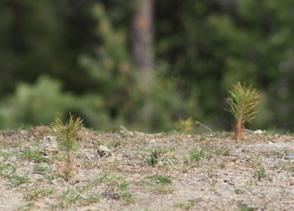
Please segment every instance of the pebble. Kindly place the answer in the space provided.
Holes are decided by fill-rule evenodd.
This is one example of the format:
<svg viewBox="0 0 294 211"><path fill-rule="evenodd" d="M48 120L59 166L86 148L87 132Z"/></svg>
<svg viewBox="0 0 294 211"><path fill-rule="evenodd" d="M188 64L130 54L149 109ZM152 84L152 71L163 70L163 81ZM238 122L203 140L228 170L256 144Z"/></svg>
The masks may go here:
<svg viewBox="0 0 294 211"><path fill-rule="evenodd" d="M99 146L98 147L97 152L100 157L107 157L111 156L111 152L109 148L105 146L101 145Z"/></svg>

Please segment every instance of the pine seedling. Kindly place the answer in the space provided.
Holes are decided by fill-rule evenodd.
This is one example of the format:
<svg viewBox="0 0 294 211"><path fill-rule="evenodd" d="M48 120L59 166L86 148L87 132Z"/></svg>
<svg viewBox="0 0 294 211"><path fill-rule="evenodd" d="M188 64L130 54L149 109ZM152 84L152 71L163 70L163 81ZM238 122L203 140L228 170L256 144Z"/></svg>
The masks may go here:
<svg viewBox="0 0 294 211"><path fill-rule="evenodd" d="M63 123L60 119L55 120L53 124L53 128L56 133L58 144L60 149L64 152L66 156L66 160L64 168L64 176L66 181L68 181L72 173L73 166L72 162L73 164L72 152L74 151L78 148L77 141L78 132L79 132L83 125L82 123L83 123L82 119L73 115L70 115L70 117L67 123Z"/></svg>
<svg viewBox="0 0 294 211"><path fill-rule="evenodd" d="M238 140L243 136L244 125L246 122L250 122L253 118L254 119L257 113L257 109L260 103L261 97L257 90L249 86L244 85L239 82L238 82L234 84L229 92L229 97L227 98L227 102L229 106L228 112L229 111L233 115L235 119L234 132L234 137L237 141Z"/></svg>

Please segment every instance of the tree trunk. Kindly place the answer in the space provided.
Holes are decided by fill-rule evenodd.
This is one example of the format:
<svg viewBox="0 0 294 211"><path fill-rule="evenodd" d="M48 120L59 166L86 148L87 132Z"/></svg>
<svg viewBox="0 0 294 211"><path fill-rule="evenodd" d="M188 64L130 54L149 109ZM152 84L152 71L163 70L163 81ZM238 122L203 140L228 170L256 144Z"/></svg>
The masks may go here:
<svg viewBox="0 0 294 211"><path fill-rule="evenodd" d="M234 137L237 142L241 137L242 139L243 133L244 128L242 118L238 118L236 121L234 131L235 132Z"/></svg>
<svg viewBox="0 0 294 211"><path fill-rule="evenodd" d="M149 98L148 93L152 86L153 80L154 63L153 46L153 6L154 0L135 0L135 12L133 17L132 30L132 36L133 58L135 66L139 72L139 87L142 91L145 97L145 101L140 113L143 121L145 125L145 129L150 129L150 128L154 114L154 110L153 106L152 99Z"/></svg>
<svg viewBox="0 0 294 211"><path fill-rule="evenodd" d="M132 37L133 57L136 67L140 72L140 83L143 89L147 90L151 86L154 66L153 43L153 6L154 0L135 0L135 13L133 19L133 32Z"/></svg>

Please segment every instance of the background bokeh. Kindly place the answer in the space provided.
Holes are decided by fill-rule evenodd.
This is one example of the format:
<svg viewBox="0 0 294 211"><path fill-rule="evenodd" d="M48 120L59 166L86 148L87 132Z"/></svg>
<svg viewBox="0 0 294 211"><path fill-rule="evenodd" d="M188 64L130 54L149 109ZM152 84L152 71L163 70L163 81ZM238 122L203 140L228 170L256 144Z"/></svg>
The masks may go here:
<svg viewBox="0 0 294 211"><path fill-rule="evenodd" d="M173 129L178 120L190 118L217 129L229 129L232 123L232 118L226 110L225 98L232 83L236 81L244 81L262 91L263 100L258 117L249 127L255 128L289 130L294 130L294 0L208 0L202 1L186 0L23 0L0 0L0 128L17 128L50 123L57 117L65 120L70 112L80 115L84 119L87 126L96 129L112 129L121 125L146 131L159 131Z"/></svg>

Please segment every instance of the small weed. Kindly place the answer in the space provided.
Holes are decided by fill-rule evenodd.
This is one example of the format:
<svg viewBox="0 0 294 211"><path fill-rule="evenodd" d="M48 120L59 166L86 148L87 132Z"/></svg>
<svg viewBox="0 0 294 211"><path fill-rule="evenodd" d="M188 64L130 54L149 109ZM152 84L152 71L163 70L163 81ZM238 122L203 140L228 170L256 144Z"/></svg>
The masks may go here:
<svg viewBox="0 0 294 211"><path fill-rule="evenodd" d="M261 165L260 164L258 171L257 170L257 175L258 181L262 181L260 180L266 177L266 175L265 168Z"/></svg>
<svg viewBox="0 0 294 211"><path fill-rule="evenodd" d="M1 164L0 165L0 176L7 178L8 178L15 173L16 169L16 167L9 163L3 163Z"/></svg>
<svg viewBox="0 0 294 211"><path fill-rule="evenodd" d="M150 155L150 156L145 159L147 160L145 160L147 164L154 167L157 163L158 161L156 157Z"/></svg>
<svg viewBox="0 0 294 211"><path fill-rule="evenodd" d="M119 189L122 191L126 191L128 189L129 185L127 182L121 182L123 183L119 184Z"/></svg>
<svg viewBox="0 0 294 211"><path fill-rule="evenodd" d="M123 177L119 175L113 175L106 172L103 172L97 176L93 183L95 184L104 183L108 184L117 185L121 183L123 179Z"/></svg>
<svg viewBox="0 0 294 211"><path fill-rule="evenodd" d="M48 170L48 166L47 166L40 164L36 164L34 167L33 172L37 174L43 174L47 172Z"/></svg>
<svg viewBox="0 0 294 211"><path fill-rule="evenodd" d="M154 167L158 162L159 159L163 153L162 149L156 148L155 149L154 148L146 159L145 162L149 165Z"/></svg>
<svg viewBox="0 0 294 211"><path fill-rule="evenodd" d="M166 194L171 193L175 190L169 185L173 182L171 180L168 176L158 175L152 175L154 176L145 177L141 182L141 184L145 186L147 189L153 193L162 194Z"/></svg>
<svg viewBox="0 0 294 211"><path fill-rule="evenodd" d="M226 156L230 156L230 152L231 153L229 148L221 147L223 148L219 148L215 150L215 154L217 155Z"/></svg>
<svg viewBox="0 0 294 211"><path fill-rule="evenodd" d="M30 182L29 178L28 178L24 176L13 175L9 177L8 180L8 186L13 188L23 184L28 183Z"/></svg>
<svg viewBox="0 0 294 211"><path fill-rule="evenodd" d="M198 162L202 159L205 158L206 154L207 154L206 150L205 150L202 148L198 148L200 147L196 148L195 148L190 151L189 157L190 161L194 162Z"/></svg>
<svg viewBox="0 0 294 211"><path fill-rule="evenodd" d="M20 209L17 210L22 211L28 211L33 210L33 209L35 206L36 205L32 202L28 202L30 203L27 203L23 206L18 208Z"/></svg>
<svg viewBox="0 0 294 211"><path fill-rule="evenodd" d="M237 194L243 194L245 191L241 189L235 189L234 193L235 192Z"/></svg>
<svg viewBox="0 0 294 211"><path fill-rule="evenodd" d="M72 206L73 204L86 205L94 203L99 201L101 197L100 198L100 194L96 193L86 193L86 192L91 190L92 188L92 184L90 183L84 186L81 186L77 188L69 189L65 191L61 194L61 205L64 209L65 208Z"/></svg>
<svg viewBox="0 0 294 211"><path fill-rule="evenodd" d="M45 162L49 160L40 153L41 152L30 150L32 149L24 149L26 150L22 151L21 156L22 158L35 162L39 163L41 162Z"/></svg>
<svg viewBox="0 0 294 211"><path fill-rule="evenodd" d="M56 180L56 176L52 174L50 174L45 178L50 182L52 182L55 178Z"/></svg>
<svg viewBox="0 0 294 211"><path fill-rule="evenodd" d="M117 200L121 199L127 204L132 203L134 200L133 194L128 191L129 187L129 183L126 181L125 181L123 177L119 175L113 175L106 172L102 172L91 184L93 185L101 183L106 184L108 188L107 192L103 192L102 195L103 197L108 198L112 198Z"/></svg>
<svg viewBox="0 0 294 211"><path fill-rule="evenodd" d="M162 185L166 185L171 184L171 179L167 176L159 175L156 175L152 176L152 178L157 184Z"/></svg>
<svg viewBox="0 0 294 211"><path fill-rule="evenodd" d="M0 151L0 156L2 161L6 161L9 157L9 153L5 151Z"/></svg>
<svg viewBox="0 0 294 211"><path fill-rule="evenodd" d="M126 191L126 192L121 193L121 197L123 201L127 204L133 203L135 201L134 196L132 193Z"/></svg>
<svg viewBox="0 0 294 211"><path fill-rule="evenodd" d="M96 194L91 194L83 197L83 198L79 200L79 204L84 206L95 203L99 201L100 201L101 197L100 194L98 194L94 193Z"/></svg>
<svg viewBox="0 0 294 211"><path fill-rule="evenodd" d="M77 201L82 198L81 197L77 192L78 191L73 190L69 189L71 190L64 191L61 196L62 201L61 204L63 208L66 208L72 205Z"/></svg>
<svg viewBox="0 0 294 211"><path fill-rule="evenodd" d="M24 197L27 201L31 201L36 200L40 198L46 197L54 193L54 189L53 188L47 189L40 188L37 188L33 189L26 193Z"/></svg>

